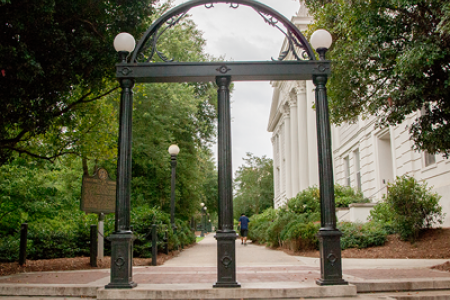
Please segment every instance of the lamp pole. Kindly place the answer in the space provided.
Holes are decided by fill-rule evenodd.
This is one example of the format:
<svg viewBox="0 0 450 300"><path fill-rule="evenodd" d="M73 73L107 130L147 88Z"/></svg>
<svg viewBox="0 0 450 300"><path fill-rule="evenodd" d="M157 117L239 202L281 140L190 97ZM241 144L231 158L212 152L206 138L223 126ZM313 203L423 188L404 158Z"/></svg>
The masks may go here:
<svg viewBox="0 0 450 300"><path fill-rule="evenodd" d="M133 282L132 274L133 242L135 238L130 228L130 196L131 184L132 148L131 144L132 138L132 116L133 94L132 90L135 81L133 77L119 79L121 90L118 151L117 174L115 224L115 231L110 235L109 239L111 242L111 282L104 288L134 288L137 284ZM135 49L135 40L129 33L119 33L114 40L114 46L119 55L120 60L119 64L127 64L127 55Z"/></svg>
<svg viewBox="0 0 450 300"><path fill-rule="evenodd" d="M321 256L321 278L315 282L319 285L342 285L348 283L342 279L342 268L340 238L342 234L336 227L335 203L331 140L331 134L326 86L327 78L325 73L320 75L313 75L313 81L316 87L315 92L316 118L318 151L320 194L321 216L321 227L318 233L319 245ZM319 55L319 60L324 62L326 52L332 44L332 38L330 32L320 29L312 34L310 42Z"/></svg>
<svg viewBox="0 0 450 300"><path fill-rule="evenodd" d="M201 203L201 222L202 226L201 231L201 237L205 237L206 229L206 212L207 208L204 203Z"/></svg>
<svg viewBox="0 0 450 300"><path fill-rule="evenodd" d="M179 154L180 150L178 146L174 144L169 147L168 151L171 156L171 192L170 213L170 218L172 230L175 231L176 227L174 219L175 209L175 191L176 177L177 155Z"/></svg>

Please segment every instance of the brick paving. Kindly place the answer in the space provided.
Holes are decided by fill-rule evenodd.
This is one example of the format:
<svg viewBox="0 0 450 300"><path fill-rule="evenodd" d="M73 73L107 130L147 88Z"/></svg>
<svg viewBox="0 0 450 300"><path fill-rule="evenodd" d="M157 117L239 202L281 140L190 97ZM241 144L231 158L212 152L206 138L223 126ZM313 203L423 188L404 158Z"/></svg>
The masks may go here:
<svg viewBox="0 0 450 300"><path fill-rule="evenodd" d="M214 283L217 279L216 269L212 267L186 268L143 267L135 268L133 272L133 280L139 284L175 284L198 283ZM237 281L241 283L298 282L307 282L314 281L320 277L320 268L303 266L287 267L282 267L247 267L237 268ZM109 279L109 270L77 271L46 272L38 273L24 273L0 278L0 284L77 284L88 285L99 280L103 279L107 282ZM358 281L388 279L417 279L450 278L450 273L442 271L422 268L416 269L349 269L343 271L344 278L351 276L352 281Z"/></svg>
<svg viewBox="0 0 450 300"><path fill-rule="evenodd" d="M320 271L318 259L296 257L290 256L280 251L276 251L253 245L241 247L237 243L237 261L236 278L239 283L269 283L294 282L298 283L313 282L320 277ZM139 284L178 284L201 283L214 284L217 280L215 240L211 236L195 246L181 252L179 256L168 261L162 266L134 267L133 272L133 280ZM352 267L343 270L344 279L354 282L358 282L374 280L407 279L450 279L450 272L434 270L425 267L413 268L418 263L413 260L400 267L394 265L390 268L377 266L377 260L371 260L370 266L364 267L370 260L359 260L354 262ZM109 269L94 270L24 273L0 278L0 284L75 284L91 286L103 286L109 282ZM396 263L396 260L390 260L384 264Z"/></svg>

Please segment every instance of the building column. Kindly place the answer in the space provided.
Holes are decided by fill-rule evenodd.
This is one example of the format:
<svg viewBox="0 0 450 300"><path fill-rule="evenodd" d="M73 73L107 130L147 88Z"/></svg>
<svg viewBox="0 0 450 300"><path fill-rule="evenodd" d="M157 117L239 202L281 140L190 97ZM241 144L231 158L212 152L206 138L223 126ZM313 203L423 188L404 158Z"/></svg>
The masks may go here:
<svg viewBox="0 0 450 300"><path fill-rule="evenodd" d="M284 146L284 139L283 135L284 127L282 122L284 121L280 120L280 125L278 125L278 132L277 141L278 139L277 145L279 153L279 166L280 170L279 175L279 189L280 195L278 196L282 197L283 193L286 195L286 188L285 167L285 154L283 146Z"/></svg>
<svg viewBox="0 0 450 300"><path fill-rule="evenodd" d="M291 188L291 196L295 197L299 191L299 171L300 173L299 164L298 132L297 100L297 96L294 90L289 96L289 103L290 125L290 164L291 170L290 174Z"/></svg>
<svg viewBox="0 0 450 300"><path fill-rule="evenodd" d="M279 165L279 161L277 153L278 146L277 143L277 136L274 134L271 139L273 150L273 166L274 186L274 200L273 198L274 203L273 204L276 209L276 200L279 196L280 191L279 190L279 181L277 169Z"/></svg>
<svg viewBox="0 0 450 300"><path fill-rule="evenodd" d="M291 132L290 123L289 106L286 104L282 106L283 118L284 128L283 133L285 145L285 157L284 155L285 163L285 175L286 191L286 195L287 199L288 199L292 198L291 169L291 165L292 165L290 160L291 156L291 153L290 130Z"/></svg>
<svg viewBox="0 0 450 300"><path fill-rule="evenodd" d="M306 81L300 81L296 89L297 102L298 122L298 152L299 180L299 191L303 190L309 187L309 179L308 144L308 119L307 112L308 108L307 106L306 85Z"/></svg>

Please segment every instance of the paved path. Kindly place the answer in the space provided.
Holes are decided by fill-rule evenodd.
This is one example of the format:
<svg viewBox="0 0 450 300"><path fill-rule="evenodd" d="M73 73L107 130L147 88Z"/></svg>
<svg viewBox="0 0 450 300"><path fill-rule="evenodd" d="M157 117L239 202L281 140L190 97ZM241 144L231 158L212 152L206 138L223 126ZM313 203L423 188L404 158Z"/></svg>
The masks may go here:
<svg viewBox="0 0 450 300"><path fill-rule="evenodd" d="M320 267L320 259L307 257L295 256L291 256L282 251L274 250L248 242L246 246L242 245L240 239L236 241L236 267L246 267L289 266L297 266ZM213 233L210 233L200 242L195 246L181 252L179 256L167 261L162 267L217 267L217 244ZM424 268L444 263L449 259L343 259L343 269L371 269L394 268Z"/></svg>
<svg viewBox="0 0 450 300"><path fill-rule="evenodd" d="M328 291L317 286L315 282L320 276L320 259L295 256L291 256L281 251L272 250L265 247L249 243L245 246L236 240L237 280L242 286L242 295L236 297L246 298L247 293L259 291L264 295L285 289L297 295L299 288L303 293L309 288L313 294L319 291L325 295ZM448 260L388 259L343 259L343 278L353 284L354 293L359 292L382 292L400 290L415 290L435 288L450 289L450 273L429 269L428 267L442 263ZM208 234L205 239L189 249L183 250L178 256L166 261L163 266L133 267L133 279L138 285L137 292L147 289L159 292L163 289L172 292L177 291L188 292L201 298L217 289L211 289L217 278L216 261L217 249L214 234ZM0 295L50 295L54 296L71 295L88 296L93 297L97 295L98 299L111 299L108 292L117 290L101 290L110 281L109 269L93 270L29 273L24 273L0 278ZM165 297L177 297L174 293ZM341 294L348 295L348 289Z"/></svg>
<svg viewBox="0 0 450 300"><path fill-rule="evenodd" d="M281 251L274 250L247 242L247 245L242 245L240 239L236 241L236 267L269 266L294 266L305 265L294 256L290 256ZM181 252L179 256L167 261L164 265L164 267L217 267L217 242L214 237L214 233L210 233L200 242L196 246Z"/></svg>

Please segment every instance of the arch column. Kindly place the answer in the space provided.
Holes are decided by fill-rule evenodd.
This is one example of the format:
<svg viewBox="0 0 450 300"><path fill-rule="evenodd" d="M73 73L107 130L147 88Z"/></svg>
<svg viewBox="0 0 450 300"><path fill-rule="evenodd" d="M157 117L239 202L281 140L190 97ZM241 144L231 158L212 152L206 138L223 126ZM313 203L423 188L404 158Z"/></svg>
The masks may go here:
<svg viewBox="0 0 450 300"><path fill-rule="evenodd" d="M119 137L118 146L117 177L116 200L115 225L115 231L110 235L109 239L111 242L111 266L110 283L104 287L107 289L114 288L132 288L137 286L132 277L133 243L135 239L133 233L130 229L130 203L131 183L132 161L132 123L133 89L135 81L133 78L119 79L121 88Z"/></svg>
<svg viewBox="0 0 450 300"><path fill-rule="evenodd" d="M309 187L309 170L308 135L307 97L306 92L306 81L300 81L295 89L296 93L297 101L298 125L298 156L299 178L299 191L303 190Z"/></svg>
<svg viewBox="0 0 450 300"><path fill-rule="evenodd" d="M308 179L308 185L319 185L318 179L319 177L317 163L318 162L317 145L318 142L316 132L317 132L316 123L316 111L311 108L313 101L309 100L315 98L315 87L312 81L306 81L306 103L307 125L307 136L308 144L307 142L308 156L308 164L309 168Z"/></svg>
<svg viewBox="0 0 450 300"><path fill-rule="evenodd" d="M212 287L240 287L236 280L236 269L235 248L236 232L234 231L233 216L233 200L232 177L232 158L231 135L231 120L230 97L229 86L231 82L231 77L227 76L220 76L215 78L218 86L218 188L219 198L218 209L218 229L215 236L217 243L217 283Z"/></svg>

